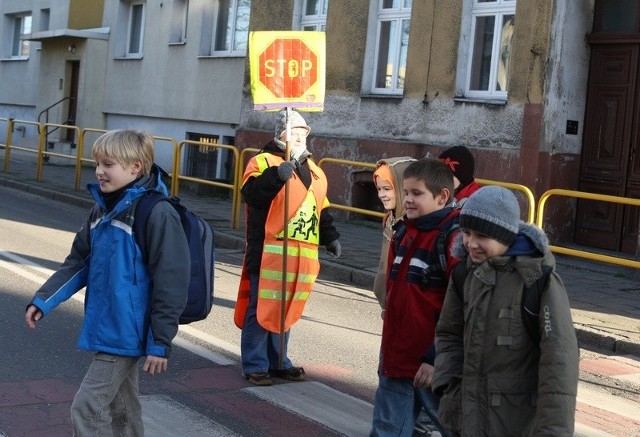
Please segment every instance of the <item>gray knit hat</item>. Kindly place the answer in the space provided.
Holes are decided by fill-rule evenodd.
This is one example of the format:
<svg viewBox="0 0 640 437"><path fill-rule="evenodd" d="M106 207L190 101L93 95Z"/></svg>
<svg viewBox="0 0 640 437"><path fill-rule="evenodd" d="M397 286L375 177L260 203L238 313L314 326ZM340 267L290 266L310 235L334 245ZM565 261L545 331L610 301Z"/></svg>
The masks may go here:
<svg viewBox="0 0 640 437"><path fill-rule="evenodd" d="M488 236L508 246L514 242L518 233L520 221L520 207L515 195L508 189L497 186L486 186L481 188L469 197L462 207L459 221L461 229L470 229Z"/></svg>
<svg viewBox="0 0 640 437"><path fill-rule="evenodd" d="M274 132L275 139L279 142L283 131L284 133L286 129L287 115L287 110L281 110L277 115L275 127ZM289 113L290 128L292 129L298 127L305 128L309 134L310 128L300 113L294 110L290 110Z"/></svg>

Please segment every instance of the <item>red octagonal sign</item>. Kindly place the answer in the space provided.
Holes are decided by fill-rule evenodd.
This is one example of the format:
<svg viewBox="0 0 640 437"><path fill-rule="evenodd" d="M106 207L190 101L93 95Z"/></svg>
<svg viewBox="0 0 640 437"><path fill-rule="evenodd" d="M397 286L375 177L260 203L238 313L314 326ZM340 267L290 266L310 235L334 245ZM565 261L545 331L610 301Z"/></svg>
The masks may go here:
<svg viewBox="0 0 640 437"><path fill-rule="evenodd" d="M298 98L302 96L313 86L317 79L317 55L300 39L276 39L259 55L259 80L276 98Z"/></svg>

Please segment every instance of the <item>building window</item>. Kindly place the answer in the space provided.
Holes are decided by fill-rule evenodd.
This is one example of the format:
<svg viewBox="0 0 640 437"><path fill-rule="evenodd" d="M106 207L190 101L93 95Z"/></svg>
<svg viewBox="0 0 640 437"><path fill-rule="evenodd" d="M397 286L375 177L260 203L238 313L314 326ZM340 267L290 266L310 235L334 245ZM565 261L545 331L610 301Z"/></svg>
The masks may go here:
<svg viewBox="0 0 640 437"><path fill-rule="evenodd" d="M329 0L303 0L303 10L301 15L300 28L305 31L326 31L326 25L328 4Z"/></svg>
<svg viewBox="0 0 640 437"><path fill-rule="evenodd" d="M511 58L512 37L514 28L516 0L473 0L471 15L470 44L468 51L465 96L473 98L486 98L494 100L506 100L509 83L509 73Z"/></svg>
<svg viewBox="0 0 640 437"><path fill-rule="evenodd" d="M12 15L13 27L13 32L11 40L11 47L10 54L11 58L27 59L29 55L30 41L25 40L21 40L21 36L27 34L31 34L32 30L32 18L31 14Z"/></svg>
<svg viewBox="0 0 640 437"><path fill-rule="evenodd" d="M145 4L141 2L131 2L129 9L128 29L127 33L128 37L127 42L126 57L141 57L143 53L143 43L145 19Z"/></svg>
<svg viewBox="0 0 640 437"><path fill-rule="evenodd" d="M40 18L39 31L47 31L51 29L49 29L50 23L50 10L49 8L45 8L40 10Z"/></svg>
<svg viewBox="0 0 640 437"><path fill-rule="evenodd" d="M218 0L216 3L216 9L214 12L214 22L212 46L212 54L222 56L246 56L248 41L248 35L251 1L249 0Z"/></svg>
<svg viewBox="0 0 640 437"><path fill-rule="evenodd" d="M406 68L412 0L380 0L377 15L377 24L372 93L401 95L404 87Z"/></svg>
<svg viewBox="0 0 640 437"><path fill-rule="evenodd" d="M186 42L187 36L188 11L189 7L189 0L174 0L173 7L171 29L169 43L182 43Z"/></svg>

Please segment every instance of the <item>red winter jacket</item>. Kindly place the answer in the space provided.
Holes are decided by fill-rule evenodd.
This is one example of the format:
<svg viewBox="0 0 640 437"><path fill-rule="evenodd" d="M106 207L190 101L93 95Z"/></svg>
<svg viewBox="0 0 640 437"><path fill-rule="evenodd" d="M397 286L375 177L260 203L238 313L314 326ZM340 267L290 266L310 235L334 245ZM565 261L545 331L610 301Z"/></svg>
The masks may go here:
<svg viewBox="0 0 640 437"><path fill-rule="evenodd" d="M381 350L382 358L382 374L388 377L413 378L422 362L433 364L435 328L442 308L450 273L457 260L450 255L450 246L457 231L452 232L448 237L445 245L447 262L446 271L442 271L436 248L436 240L440 232L447 235L450 228L458 221L459 210L448 207L413 220L404 219L397 227L389 251L389 268L387 278L387 294L386 309L383 326Z"/></svg>

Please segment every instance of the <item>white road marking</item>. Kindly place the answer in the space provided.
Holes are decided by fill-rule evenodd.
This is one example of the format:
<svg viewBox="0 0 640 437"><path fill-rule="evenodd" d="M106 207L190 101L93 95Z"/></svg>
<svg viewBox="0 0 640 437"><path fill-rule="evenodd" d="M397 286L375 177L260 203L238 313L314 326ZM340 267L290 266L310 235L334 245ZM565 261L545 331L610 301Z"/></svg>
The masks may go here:
<svg viewBox="0 0 640 437"><path fill-rule="evenodd" d="M249 387L245 390L261 398L339 432L353 436L368 435L371 425L373 405L332 388L318 381L290 384L280 384L269 387ZM181 404L163 396L143 396L145 425L152 435L157 423L157 430L165 432L174 428L182 433L186 423L193 423L194 429L187 434L197 436L236 436L231 431ZM578 401L634 420L640 413L637 403L597 391L581 384L578 391ZM18 255L0 249L0 267L10 271L39 285L43 284L53 271ZM240 358L240 347L190 326L180 325L180 334L186 334ZM234 365L239 362L212 351L181 336L173 340L176 345L219 365ZM576 436L608 436L612 434L576 422ZM83 301L83 292L72 296L79 301Z"/></svg>

